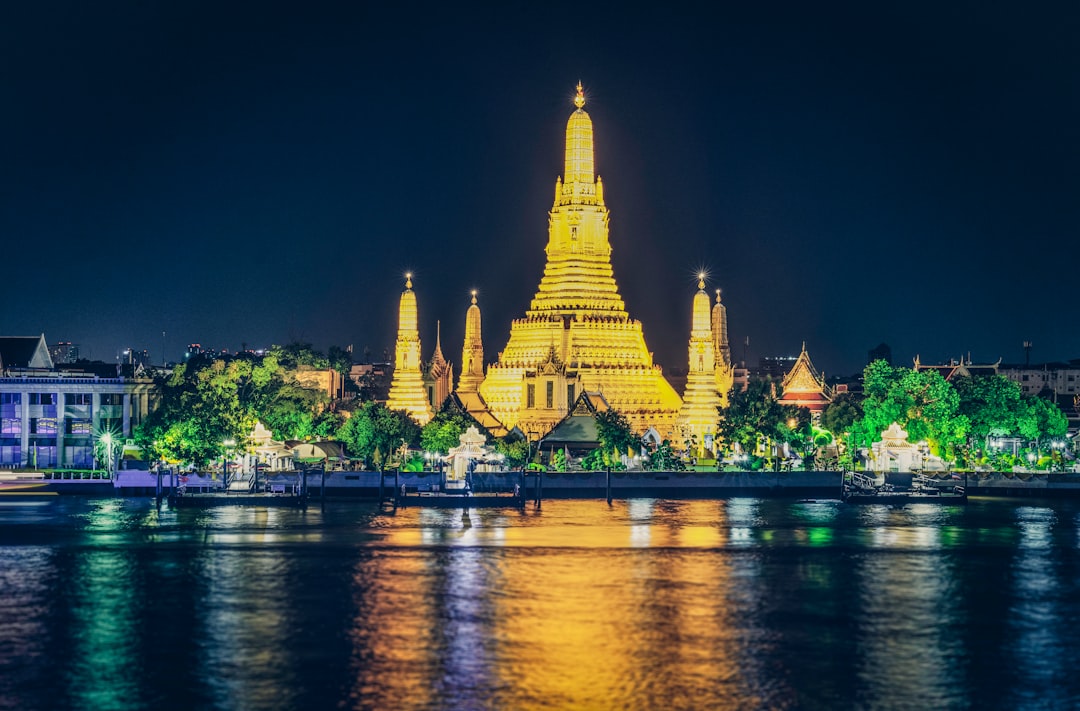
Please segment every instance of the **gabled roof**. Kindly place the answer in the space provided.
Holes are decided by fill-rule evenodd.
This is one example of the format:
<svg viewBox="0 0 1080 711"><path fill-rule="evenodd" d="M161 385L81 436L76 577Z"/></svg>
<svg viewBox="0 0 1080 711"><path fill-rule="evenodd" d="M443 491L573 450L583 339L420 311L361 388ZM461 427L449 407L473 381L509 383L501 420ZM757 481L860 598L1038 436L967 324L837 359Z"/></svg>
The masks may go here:
<svg viewBox="0 0 1080 711"><path fill-rule="evenodd" d="M809 399L831 401L831 395L823 377L815 368L809 356L804 343L800 354L795 363L782 380L782 393L781 402Z"/></svg>
<svg viewBox="0 0 1080 711"><path fill-rule="evenodd" d="M14 368L37 368L52 369L54 365L45 342L44 334L37 337L0 337L0 370Z"/></svg>
<svg viewBox="0 0 1080 711"><path fill-rule="evenodd" d="M561 444L594 448L599 445L599 438L596 413L610 411L610 406L600 392L586 392L579 395L568 415L553 428L542 440L543 445L557 446Z"/></svg>
<svg viewBox="0 0 1080 711"><path fill-rule="evenodd" d="M451 407L469 415L492 436L498 438L505 437L508 433L507 429L490 411L487 404L478 392L463 392L453 391L448 397L444 407Z"/></svg>
<svg viewBox="0 0 1080 711"><path fill-rule="evenodd" d="M922 363L917 354L914 360L914 370L918 371L933 370L938 372L944 380L949 381L959 377L982 376L988 376L997 374L1002 362L1000 358L996 363L980 364L973 364L971 360L962 358L957 361L952 361L948 364L928 365Z"/></svg>

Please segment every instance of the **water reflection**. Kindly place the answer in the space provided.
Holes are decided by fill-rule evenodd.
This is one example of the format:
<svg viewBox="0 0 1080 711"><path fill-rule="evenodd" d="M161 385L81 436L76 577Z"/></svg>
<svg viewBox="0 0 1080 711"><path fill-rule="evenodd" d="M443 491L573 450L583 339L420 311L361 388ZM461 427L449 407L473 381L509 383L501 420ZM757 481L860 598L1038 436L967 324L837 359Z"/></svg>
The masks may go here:
<svg viewBox="0 0 1080 711"><path fill-rule="evenodd" d="M1049 508L1024 506L1016 509L1019 543L1013 569L1015 592L1009 616L1009 630L1014 639L1011 648L1012 664L1041 689L1038 694L1018 693L1013 701L1016 707L1064 707L1077 700L1062 692L1069 687L1064 683L1072 670L1064 666L1066 646L1061 636L1071 626L1061 615L1061 590L1057 564L1053 557L1054 537L1057 518L1055 511Z"/></svg>
<svg viewBox="0 0 1080 711"><path fill-rule="evenodd" d="M1080 695L1080 684L1067 673L1080 659L1080 642L1067 632L1080 614L1080 555L1076 507L975 501L965 507L863 507L766 499L715 501L545 502L544 509L459 511L410 509L384 516L374 507L347 505L305 510L234 509L157 512L142 501L75 500L0 517L0 707L181 708L768 708L773 709L1067 707Z"/></svg>

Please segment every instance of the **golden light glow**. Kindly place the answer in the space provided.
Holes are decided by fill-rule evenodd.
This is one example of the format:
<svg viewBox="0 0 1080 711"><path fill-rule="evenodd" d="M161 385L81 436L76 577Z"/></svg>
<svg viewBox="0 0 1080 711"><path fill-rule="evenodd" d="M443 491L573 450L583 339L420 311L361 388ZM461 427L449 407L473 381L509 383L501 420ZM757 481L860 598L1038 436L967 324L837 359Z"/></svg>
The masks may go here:
<svg viewBox="0 0 1080 711"><path fill-rule="evenodd" d="M688 361L687 382L678 416L678 425L684 438L696 437L698 458L706 456L706 444L715 438L718 415L716 409L725 403L717 387L716 376L717 361L710 300L705 291L704 270L699 273L698 290L693 298L691 335L688 345Z"/></svg>
<svg viewBox="0 0 1080 711"><path fill-rule="evenodd" d="M387 404L389 409L405 411L422 425L429 421L432 416L423 382L421 370L421 343L418 331L418 318L416 297L412 289L411 272L406 274L406 288L401 297L399 307L399 324L398 335L395 347L395 367Z"/></svg>
<svg viewBox="0 0 1080 711"><path fill-rule="evenodd" d="M583 110L584 94L579 82L576 109L567 121L564 181L556 181L556 195L549 217L549 234L543 278L524 318L512 322L510 338L497 363L490 366L480 392L493 414L508 428L518 425L528 431L544 433L560 421L572 406L574 397L584 391L600 391L611 406L627 417L636 431L643 432L651 425L664 435L672 433L681 400L653 362L639 322L629 317L613 276L608 229L609 213L604 203L601 179L594 176L593 126L589 114Z"/></svg>
<svg viewBox="0 0 1080 711"><path fill-rule="evenodd" d="M576 88L577 93L574 99L574 105L579 109L583 108L585 102L585 98L582 85L580 81L579 81Z"/></svg>

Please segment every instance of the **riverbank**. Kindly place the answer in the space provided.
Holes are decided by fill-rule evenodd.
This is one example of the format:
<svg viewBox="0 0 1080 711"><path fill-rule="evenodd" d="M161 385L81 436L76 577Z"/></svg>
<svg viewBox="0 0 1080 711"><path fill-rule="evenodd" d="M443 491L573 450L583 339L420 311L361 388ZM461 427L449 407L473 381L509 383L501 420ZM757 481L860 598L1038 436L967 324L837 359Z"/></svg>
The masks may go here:
<svg viewBox="0 0 1080 711"><path fill-rule="evenodd" d="M611 498L663 498L686 499L752 497L839 498L842 472L836 471L750 472L674 472L625 471L610 473ZM512 490L515 484L522 485L530 498L575 499L605 499L608 492L608 472L545 472L541 473L498 472L472 474L473 489L478 492ZM965 485L970 496L1026 497L1080 497L1080 474L1022 474L994 472L965 475L939 474L938 478L951 484ZM310 497L336 499L377 499L380 494L379 472L326 472L324 492L322 473L308 473L307 484ZM411 491L432 491L442 482L439 472L386 472L381 489L386 494L393 488L404 486ZM157 484L156 476L147 472L122 472L117 473L111 493L122 496L154 496ZM282 490L292 490L300 478L296 472L272 475L263 481ZM187 489L211 490L215 484L211 478L192 475L185 477ZM66 482L56 487L59 493L106 493L98 485L93 492ZM911 473L892 473L888 481L900 486L910 486Z"/></svg>

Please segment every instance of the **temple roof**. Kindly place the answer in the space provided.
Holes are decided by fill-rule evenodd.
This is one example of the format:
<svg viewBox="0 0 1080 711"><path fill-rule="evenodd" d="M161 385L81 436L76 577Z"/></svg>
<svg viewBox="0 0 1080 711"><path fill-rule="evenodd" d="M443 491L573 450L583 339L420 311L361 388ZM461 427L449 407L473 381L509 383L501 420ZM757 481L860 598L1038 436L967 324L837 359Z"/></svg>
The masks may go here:
<svg viewBox="0 0 1080 711"><path fill-rule="evenodd" d="M984 364L973 364L970 358L954 360L946 364L928 365L921 363L920 357L916 355L914 359L914 371L920 371L933 370L938 372L946 381L950 381L957 377L974 376L988 376L997 374L1001 365L1001 359L994 363Z"/></svg>
<svg viewBox="0 0 1080 711"><path fill-rule="evenodd" d="M611 409L601 392L582 392L567 416L542 438L541 445L554 447L564 445L579 447L594 448L599 445L599 432L595 414Z"/></svg>
<svg viewBox="0 0 1080 711"><path fill-rule="evenodd" d="M824 377L814 367L803 342L802 350L795 363L782 380L782 395L780 402L786 403L803 402L830 402L833 396L825 383Z"/></svg>
<svg viewBox="0 0 1080 711"><path fill-rule="evenodd" d="M34 337L0 337L0 370L11 368L39 368L50 369L54 366L45 341L44 334Z"/></svg>

